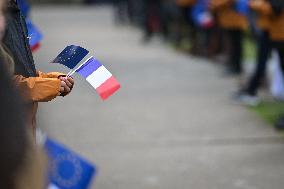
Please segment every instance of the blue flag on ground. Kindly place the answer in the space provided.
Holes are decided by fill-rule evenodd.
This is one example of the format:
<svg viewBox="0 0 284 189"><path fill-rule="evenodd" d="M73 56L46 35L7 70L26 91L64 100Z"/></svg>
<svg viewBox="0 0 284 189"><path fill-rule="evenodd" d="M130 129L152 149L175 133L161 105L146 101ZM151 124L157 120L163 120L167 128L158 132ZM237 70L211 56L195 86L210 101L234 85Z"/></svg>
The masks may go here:
<svg viewBox="0 0 284 189"><path fill-rule="evenodd" d="M28 31L28 35L30 39L29 41L29 45L32 47L33 47L40 43L40 42L43 38L43 35L41 33L35 26L30 19L27 18L26 21Z"/></svg>
<svg viewBox="0 0 284 189"><path fill-rule="evenodd" d="M89 51L79 46L71 45L72 46L68 46L51 62L54 63L58 63L63 65L71 69L74 69L79 62L84 59L84 58L89 52Z"/></svg>
<svg viewBox="0 0 284 189"><path fill-rule="evenodd" d="M49 174L50 184L49 188L68 189L87 189L89 186L93 177L94 177L97 169L93 165L65 147L50 139L47 139L45 143L45 148L49 157Z"/></svg>
<svg viewBox="0 0 284 189"><path fill-rule="evenodd" d="M249 7L248 2L249 4L248 0L237 0L235 6L235 10L241 14L246 15L248 15L249 11Z"/></svg>
<svg viewBox="0 0 284 189"><path fill-rule="evenodd" d="M24 17L28 17L30 11L30 7L29 3L25 0L17 0L17 3L20 9L22 14L23 14Z"/></svg>

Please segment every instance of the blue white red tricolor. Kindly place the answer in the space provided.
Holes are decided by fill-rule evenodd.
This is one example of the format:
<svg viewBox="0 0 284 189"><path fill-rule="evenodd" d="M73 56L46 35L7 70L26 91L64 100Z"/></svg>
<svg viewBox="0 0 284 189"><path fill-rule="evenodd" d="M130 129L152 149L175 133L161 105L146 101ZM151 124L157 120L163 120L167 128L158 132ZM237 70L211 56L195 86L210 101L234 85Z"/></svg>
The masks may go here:
<svg viewBox="0 0 284 189"><path fill-rule="evenodd" d="M90 57L83 65L76 70L77 74L78 73L88 81L96 90L102 99L105 100L117 91L121 86L112 74L97 60L93 57Z"/></svg>
<svg viewBox="0 0 284 189"><path fill-rule="evenodd" d="M39 30L32 22L28 17L26 20L26 22L28 31L29 43L30 46L33 52L38 49L43 38L43 36Z"/></svg>

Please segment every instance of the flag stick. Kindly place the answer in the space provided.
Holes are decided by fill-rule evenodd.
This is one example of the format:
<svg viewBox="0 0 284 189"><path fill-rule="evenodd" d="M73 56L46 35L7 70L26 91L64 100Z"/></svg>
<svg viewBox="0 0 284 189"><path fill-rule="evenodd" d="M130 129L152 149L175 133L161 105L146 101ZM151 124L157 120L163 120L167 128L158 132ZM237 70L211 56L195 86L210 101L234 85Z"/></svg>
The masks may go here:
<svg viewBox="0 0 284 189"><path fill-rule="evenodd" d="M92 58L93 58L93 56L89 58L83 63L78 67L77 68L70 71L67 75L67 77L71 76L79 69L84 65Z"/></svg>
<svg viewBox="0 0 284 189"><path fill-rule="evenodd" d="M73 71L73 69L69 71L66 76L67 78Z"/></svg>

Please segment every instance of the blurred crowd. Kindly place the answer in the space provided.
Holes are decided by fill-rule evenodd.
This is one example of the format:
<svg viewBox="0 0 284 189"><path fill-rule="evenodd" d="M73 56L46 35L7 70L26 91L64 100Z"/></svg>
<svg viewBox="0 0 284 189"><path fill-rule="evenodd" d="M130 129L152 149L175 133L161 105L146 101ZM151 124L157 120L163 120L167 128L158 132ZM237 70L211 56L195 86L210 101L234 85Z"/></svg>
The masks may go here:
<svg viewBox="0 0 284 189"><path fill-rule="evenodd" d="M224 65L223 76L243 76L245 65L244 49L246 44L245 41L253 41L256 47L255 66L252 73L245 82L241 81L234 95L234 99L243 104L251 106L255 106L259 104L260 100L258 96L258 91L263 84L267 84L267 64L273 50L278 58L279 67L282 74L284 70L284 0L114 0L116 22L121 24L129 22L141 28L144 34L143 39L145 43L151 40L152 36L158 34L166 41L174 45L177 49L182 49L193 55L208 58ZM277 128L284 128L284 116L278 120Z"/></svg>
<svg viewBox="0 0 284 189"><path fill-rule="evenodd" d="M242 103L253 106L259 104L258 90L265 80L268 60L273 50L278 58L280 72L284 72L284 0L279 0L114 0L116 24L130 23L141 28L143 32L143 40L146 44L158 33L164 40L172 44L177 48L182 49L193 55L219 60L220 55L224 56L224 73L228 76L240 76L244 71L244 41L248 36L256 41L257 51L255 68L247 82L240 87L235 94L235 98ZM33 189L44 188L46 184L44 180L45 176L42 170L46 168L46 162L43 152L35 143L36 123L36 115L38 102L47 102L59 97L63 97L69 94L73 88L74 82L72 78L57 72L46 73L36 70L31 49L25 20L28 16L21 13L16 0L0 0L0 37L1 41L0 50L0 114L1 132L0 143L2 151L0 164L0 188L11 189ZM284 116L278 120L277 127L284 129Z"/></svg>

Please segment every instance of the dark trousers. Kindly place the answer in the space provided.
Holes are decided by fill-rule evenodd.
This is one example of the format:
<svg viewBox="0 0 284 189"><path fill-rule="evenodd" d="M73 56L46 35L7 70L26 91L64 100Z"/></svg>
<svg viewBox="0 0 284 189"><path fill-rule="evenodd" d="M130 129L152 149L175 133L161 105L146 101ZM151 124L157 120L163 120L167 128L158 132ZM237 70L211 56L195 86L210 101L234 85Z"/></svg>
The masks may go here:
<svg viewBox="0 0 284 189"><path fill-rule="evenodd" d="M127 0L113 0L114 5L115 9L115 21L118 23L122 23L126 22L128 14L127 16Z"/></svg>
<svg viewBox="0 0 284 189"><path fill-rule="evenodd" d="M283 73L284 75L284 41L272 41L272 46L277 52L279 56L280 60L280 66Z"/></svg>
<svg viewBox="0 0 284 189"><path fill-rule="evenodd" d="M229 47L229 52L228 65L229 71L231 71L233 73L240 74L243 70L242 64L243 56L243 31L238 29L231 29L226 32L228 37Z"/></svg>
<svg viewBox="0 0 284 189"><path fill-rule="evenodd" d="M153 34L155 32L158 30L160 20L161 2L160 0L146 0L145 3L145 14L144 27L144 31L145 39L149 39Z"/></svg>
<svg viewBox="0 0 284 189"><path fill-rule="evenodd" d="M284 73L284 43L282 47L277 47L276 49L279 55L280 59L280 64L282 72Z"/></svg>
<svg viewBox="0 0 284 189"><path fill-rule="evenodd" d="M247 87L247 92L251 95L257 95L257 91L261 83L261 82L265 76L266 71L267 63L271 50L271 43L269 37L269 33L266 31L262 31L259 37L258 43L257 60L257 64L255 70L255 71L249 82L248 89Z"/></svg>

